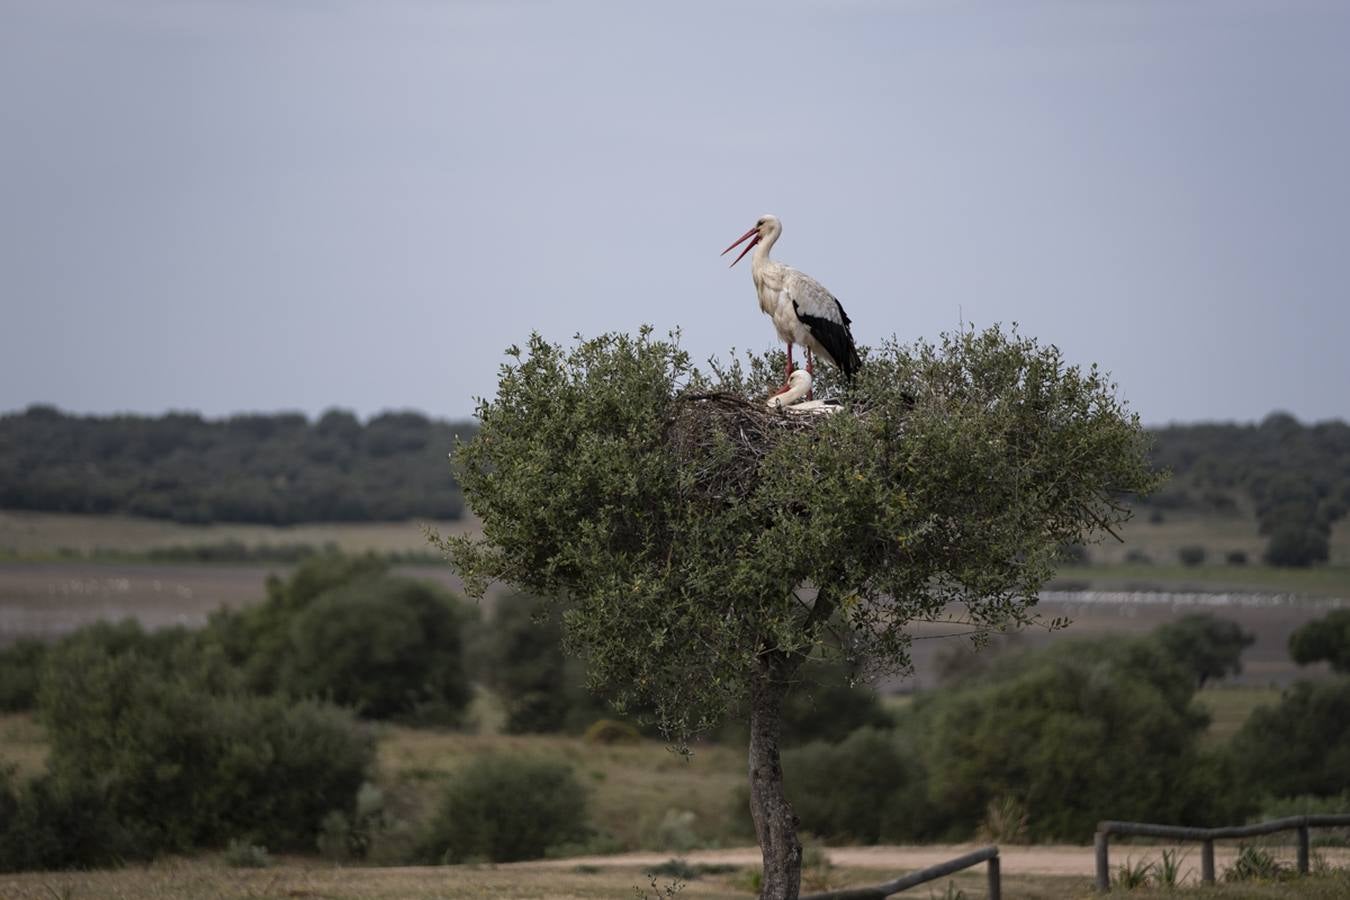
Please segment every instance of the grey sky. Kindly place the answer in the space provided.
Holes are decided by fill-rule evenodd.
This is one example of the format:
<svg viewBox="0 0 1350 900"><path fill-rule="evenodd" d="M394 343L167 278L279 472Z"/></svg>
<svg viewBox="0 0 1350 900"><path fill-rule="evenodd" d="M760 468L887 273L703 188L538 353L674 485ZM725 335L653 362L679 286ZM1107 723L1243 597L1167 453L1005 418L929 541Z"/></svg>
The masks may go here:
<svg viewBox="0 0 1350 900"><path fill-rule="evenodd" d="M940 2L617 3L396 0L0 0L0 411L44 400L78 412L197 410L212 415L244 410L412 408L460 418L493 389L502 349L536 329L556 340L647 323L680 328L696 357L774 344L772 324L758 311L746 264L728 272L717 253L767 211L785 223L775 255L820 279L846 304L858 339L931 337L965 322L1015 322L1079 362L1101 362L1145 421L1258 418L1279 407L1307 419L1350 416L1350 3L1231 0Z"/></svg>

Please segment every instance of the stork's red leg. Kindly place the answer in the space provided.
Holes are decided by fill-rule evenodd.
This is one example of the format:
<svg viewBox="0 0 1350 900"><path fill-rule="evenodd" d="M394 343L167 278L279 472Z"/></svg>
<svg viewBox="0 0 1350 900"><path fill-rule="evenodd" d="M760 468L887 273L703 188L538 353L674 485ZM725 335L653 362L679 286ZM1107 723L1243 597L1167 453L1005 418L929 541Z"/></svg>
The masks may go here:
<svg viewBox="0 0 1350 900"><path fill-rule="evenodd" d="M806 350L806 359L807 357L806 369L808 374L813 376L813 354L809 346ZM807 402L813 400L814 378L813 380L812 387L808 390L806 398Z"/></svg>

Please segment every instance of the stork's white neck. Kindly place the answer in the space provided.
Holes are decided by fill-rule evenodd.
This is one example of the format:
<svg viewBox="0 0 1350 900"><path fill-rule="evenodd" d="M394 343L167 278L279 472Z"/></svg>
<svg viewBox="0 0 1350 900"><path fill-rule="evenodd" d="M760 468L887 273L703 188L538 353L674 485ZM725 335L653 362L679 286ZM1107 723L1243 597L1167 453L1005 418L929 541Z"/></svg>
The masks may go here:
<svg viewBox="0 0 1350 900"><path fill-rule="evenodd" d="M775 227L769 229L756 246L752 255L752 273L757 276L769 262L769 252L781 233L781 229Z"/></svg>

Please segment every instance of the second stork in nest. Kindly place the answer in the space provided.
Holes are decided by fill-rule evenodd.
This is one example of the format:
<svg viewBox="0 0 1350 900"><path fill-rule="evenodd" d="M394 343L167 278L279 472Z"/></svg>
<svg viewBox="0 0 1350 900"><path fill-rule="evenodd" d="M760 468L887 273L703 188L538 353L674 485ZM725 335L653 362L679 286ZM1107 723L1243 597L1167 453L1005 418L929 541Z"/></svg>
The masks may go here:
<svg viewBox="0 0 1350 900"><path fill-rule="evenodd" d="M813 373L812 352L819 354L841 370L847 381L862 365L850 329L850 320L837 298L813 278L791 267L769 259L769 251L783 230L777 216L765 215L748 231L724 251L723 256L746 240L750 241L731 265L735 264L755 247L751 269L762 311L771 316L780 339L788 345L784 390L788 389L793 367L793 344L799 344L807 349L807 373Z"/></svg>

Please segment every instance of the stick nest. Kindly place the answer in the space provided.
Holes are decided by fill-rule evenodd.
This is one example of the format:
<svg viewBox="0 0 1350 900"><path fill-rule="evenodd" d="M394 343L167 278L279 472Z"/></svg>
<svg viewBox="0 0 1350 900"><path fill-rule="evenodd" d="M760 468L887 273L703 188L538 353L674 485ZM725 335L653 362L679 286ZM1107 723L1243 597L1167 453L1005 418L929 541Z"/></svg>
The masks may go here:
<svg viewBox="0 0 1350 900"><path fill-rule="evenodd" d="M730 392L685 393L676 398L667 429L668 440L686 471L692 473L694 493L713 499L723 500L733 496L746 496L753 490L761 463L782 440L789 436L812 432L827 416L793 413L767 406L763 400L751 401ZM855 411L841 411L837 415L859 414Z"/></svg>

